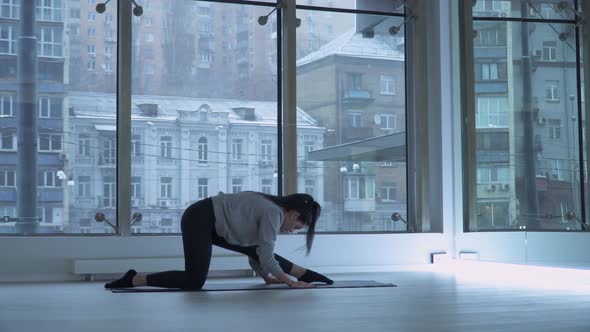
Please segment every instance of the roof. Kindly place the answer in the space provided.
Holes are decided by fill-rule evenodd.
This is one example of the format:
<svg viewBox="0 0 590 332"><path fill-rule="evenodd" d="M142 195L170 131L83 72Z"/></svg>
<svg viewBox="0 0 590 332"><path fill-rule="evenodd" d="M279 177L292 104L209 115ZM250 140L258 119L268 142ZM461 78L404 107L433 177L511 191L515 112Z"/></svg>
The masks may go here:
<svg viewBox="0 0 590 332"><path fill-rule="evenodd" d="M297 66L302 66L333 55L362 58L367 59L378 59L404 61L404 53L397 50L393 45L398 45L403 42L403 38L387 35L377 34L372 38L365 38L353 28L332 41L323 46L318 50L302 58L297 61Z"/></svg>
<svg viewBox="0 0 590 332"><path fill-rule="evenodd" d="M144 95L132 95L132 120L147 120L174 121L179 119L179 111L194 112L199 112L202 105L207 105L211 113L227 113L231 123L245 123L277 125L277 102L267 101L258 101L219 99L193 98L172 96ZM114 119L116 107L116 94L110 93L80 92L74 91L68 94L70 107L73 107L74 117L79 118L93 118ZM298 127L312 126L317 128L317 121L298 107L297 114ZM243 120L233 109L235 108L255 108L256 121ZM154 118L143 114L139 108L140 104L158 104L158 116Z"/></svg>
<svg viewBox="0 0 590 332"><path fill-rule="evenodd" d="M308 160L323 161L379 161L402 162L407 161L406 154L406 131L394 133L339 145L329 147L309 152Z"/></svg>

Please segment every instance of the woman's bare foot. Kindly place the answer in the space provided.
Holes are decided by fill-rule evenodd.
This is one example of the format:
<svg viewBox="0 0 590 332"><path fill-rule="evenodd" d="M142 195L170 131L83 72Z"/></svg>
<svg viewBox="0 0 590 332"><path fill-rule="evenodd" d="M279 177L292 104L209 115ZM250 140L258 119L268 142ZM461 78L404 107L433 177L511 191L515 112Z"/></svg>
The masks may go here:
<svg viewBox="0 0 590 332"><path fill-rule="evenodd" d="M134 287L141 286L145 286L146 284L146 278L144 275L136 274L132 279L132 286Z"/></svg>

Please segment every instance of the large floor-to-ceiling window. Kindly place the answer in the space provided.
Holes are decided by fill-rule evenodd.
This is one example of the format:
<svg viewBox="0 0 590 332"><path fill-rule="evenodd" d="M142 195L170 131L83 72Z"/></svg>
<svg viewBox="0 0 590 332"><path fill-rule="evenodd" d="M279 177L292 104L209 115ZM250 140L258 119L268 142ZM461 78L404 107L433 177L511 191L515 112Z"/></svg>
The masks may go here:
<svg viewBox="0 0 590 332"><path fill-rule="evenodd" d="M588 262L587 243L588 198L585 90L583 82L584 58L588 55L582 52L587 27L583 23L583 7L587 3L580 1L497 1L477 0L472 4L460 4L461 52L462 58L469 68L462 68L462 125L464 150L463 157L464 180L463 191L464 216L456 238L458 251L478 252L482 259L522 263L576 266L586 266Z"/></svg>
<svg viewBox="0 0 590 332"><path fill-rule="evenodd" d="M581 100L579 22L581 18L575 1L480 1L473 6L474 109L475 129L475 177L468 180L476 183L476 218L470 219L465 226L467 231L506 230L553 230L570 231L583 230L585 213L582 202L585 192L583 129L585 125Z"/></svg>
<svg viewBox="0 0 590 332"><path fill-rule="evenodd" d="M179 221L184 209L192 203L220 192L230 193L251 190L274 194L284 192L284 177L297 177L297 191L311 193L324 207L318 232L398 232L430 230L408 224L406 117L405 7L401 4L316 1L297 2L296 25L282 27L283 3L236 1L140 1L132 5L131 21L118 19L118 4L86 0L38 1L28 17L20 16L21 1L3 1L2 22L3 49L7 82L1 96L3 121L1 192L1 234L141 234L180 233ZM37 49L26 51L37 59L37 185L32 195L24 200L36 200L38 221L24 232L17 211L19 186L33 186L16 181L25 161L17 158L18 106L17 92L21 79L17 70L20 23L36 22ZM282 117L287 111L280 102L283 81L297 79L297 152L297 173L286 173L281 164L285 154L280 145L287 139L280 131ZM287 29L296 29L296 49L282 49L296 58L296 71L287 72L281 58L282 37ZM129 204L130 212L122 225L119 212ZM123 88L128 80L132 88L130 97ZM130 163L129 174L117 171ZM122 143L129 155L118 154ZM120 187L131 187L122 198ZM131 65L121 67L118 61L130 61ZM124 132L129 119L131 133ZM131 49L129 58L119 57ZM23 144L21 151L34 147Z"/></svg>

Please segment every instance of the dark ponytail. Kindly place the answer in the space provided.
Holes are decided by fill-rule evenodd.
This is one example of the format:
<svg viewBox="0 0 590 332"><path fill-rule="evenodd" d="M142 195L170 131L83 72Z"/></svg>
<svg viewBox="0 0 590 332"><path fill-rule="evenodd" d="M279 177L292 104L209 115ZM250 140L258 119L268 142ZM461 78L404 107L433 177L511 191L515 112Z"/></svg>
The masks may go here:
<svg viewBox="0 0 590 332"><path fill-rule="evenodd" d="M300 213L299 219L303 224L307 226L306 242L307 256L310 253L314 238L315 232L315 227L321 213L321 207L319 203L315 201L311 195L299 193L285 196L277 196L260 193L260 194L285 210L294 210Z"/></svg>

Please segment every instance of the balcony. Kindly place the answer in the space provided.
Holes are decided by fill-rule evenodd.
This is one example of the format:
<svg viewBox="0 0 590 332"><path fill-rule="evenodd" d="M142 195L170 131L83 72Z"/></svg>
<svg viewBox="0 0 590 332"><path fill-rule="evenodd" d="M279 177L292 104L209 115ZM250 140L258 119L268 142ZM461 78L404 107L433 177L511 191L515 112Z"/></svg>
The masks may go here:
<svg viewBox="0 0 590 332"><path fill-rule="evenodd" d="M346 199L344 202L344 210L347 212L371 212L375 211L376 207L376 199Z"/></svg>
<svg viewBox="0 0 590 332"><path fill-rule="evenodd" d="M342 101L346 106L351 107L351 106L356 107L365 106L373 102L374 100L373 96L371 91L367 90L353 89L349 89L344 91L343 92L342 97Z"/></svg>

